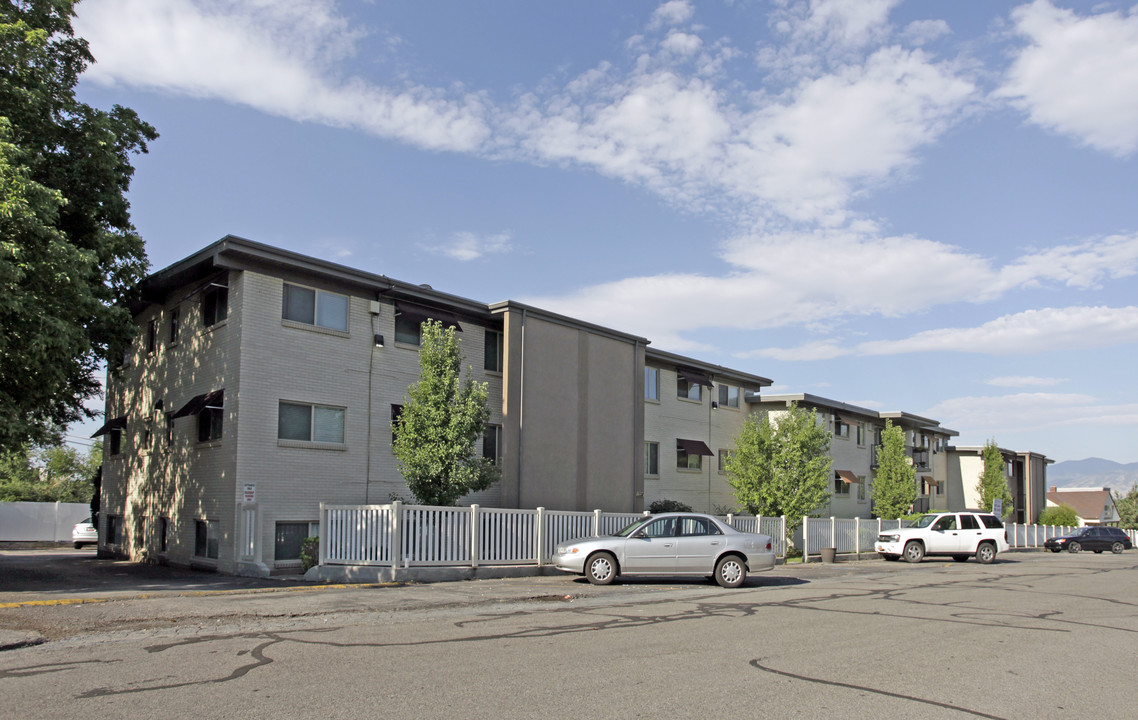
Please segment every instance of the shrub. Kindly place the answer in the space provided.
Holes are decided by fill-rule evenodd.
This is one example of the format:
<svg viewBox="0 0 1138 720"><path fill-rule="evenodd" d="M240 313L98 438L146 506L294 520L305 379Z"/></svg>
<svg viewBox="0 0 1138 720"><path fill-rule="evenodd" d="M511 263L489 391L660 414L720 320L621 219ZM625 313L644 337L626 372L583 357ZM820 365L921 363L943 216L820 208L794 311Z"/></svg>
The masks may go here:
<svg viewBox="0 0 1138 720"><path fill-rule="evenodd" d="M319 537L307 537L302 542L300 557L302 566L302 572L307 572L310 568L319 564Z"/></svg>
<svg viewBox="0 0 1138 720"><path fill-rule="evenodd" d="M692 507L684 503L673 500L663 499L652 502L649 507L649 511L654 514L668 512L693 512Z"/></svg>
<svg viewBox="0 0 1138 720"><path fill-rule="evenodd" d="M1040 513L1037 524L1041 525L1062 526L1077 526L1079 523L1077 512L1071 506L1064 504L1057 506L1051 506L1047 507Z"/></svg>

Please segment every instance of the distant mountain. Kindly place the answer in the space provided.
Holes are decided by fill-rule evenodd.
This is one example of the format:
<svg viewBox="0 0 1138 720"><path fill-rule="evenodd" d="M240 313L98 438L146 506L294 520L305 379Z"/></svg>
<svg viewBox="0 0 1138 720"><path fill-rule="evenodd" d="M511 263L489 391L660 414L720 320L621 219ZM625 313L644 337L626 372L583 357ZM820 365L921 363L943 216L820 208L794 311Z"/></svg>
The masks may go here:
<svg viewBox="0 0 1138 720"><path fill-rule="evenodd" d="M1123 494L1138 482L1138 463L1123 464L1100 458L1088 458L1082 460L1058 462L1047 467L1047 485L1059 487L1108 487Z"/></svg>

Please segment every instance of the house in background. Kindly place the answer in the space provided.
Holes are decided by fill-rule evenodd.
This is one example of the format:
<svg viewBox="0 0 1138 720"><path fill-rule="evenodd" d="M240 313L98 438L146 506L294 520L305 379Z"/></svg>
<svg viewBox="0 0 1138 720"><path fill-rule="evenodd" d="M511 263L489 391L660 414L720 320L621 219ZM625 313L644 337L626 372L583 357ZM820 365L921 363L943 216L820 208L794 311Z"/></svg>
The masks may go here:
<svg viewBox="0 0 1138 720"><path fill-rule="evenodd" d="M1012 523L1034 523L1047 503L1045 495L1047 486L1046 473L1047 465L1055 462L1038 452L1020 452L1000 448L1004 464L1004 472L1013 501L1013 512L1008 517ZM954 499L948 508L956 510L980 508L979 480L983 473L983 446L950 446L948 456L949 496Z"/></svg>
<svg viewBox="0 0 1138 720"><path fill-rule="evenodd" d="M1080 526L1097 525L1118 525L1120 518L1111 489L1106 487L1084 488L1059 488L1051 486L1046 495L1047 507L1067 505L1073 508L1078 516Z"/></svg>

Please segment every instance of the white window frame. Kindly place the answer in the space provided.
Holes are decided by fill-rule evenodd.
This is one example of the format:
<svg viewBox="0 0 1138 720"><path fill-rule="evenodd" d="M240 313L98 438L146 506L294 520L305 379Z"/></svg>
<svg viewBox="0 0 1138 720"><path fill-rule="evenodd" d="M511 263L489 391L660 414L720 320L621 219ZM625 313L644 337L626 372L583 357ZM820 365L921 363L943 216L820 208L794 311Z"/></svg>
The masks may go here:
<svg viewBox="0 0 1138 720"><path fill-rule="evenodd" d="M740 408L741 387L725 384L718 385L718 402L720 407L724 407L736 409Z"/></svg>

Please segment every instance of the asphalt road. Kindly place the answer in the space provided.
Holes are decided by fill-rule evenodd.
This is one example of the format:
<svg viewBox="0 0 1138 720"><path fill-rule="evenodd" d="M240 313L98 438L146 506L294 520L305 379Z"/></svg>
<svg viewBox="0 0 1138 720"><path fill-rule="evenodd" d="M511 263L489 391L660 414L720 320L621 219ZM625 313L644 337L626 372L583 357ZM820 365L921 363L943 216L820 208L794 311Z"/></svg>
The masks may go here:
<svg viewBox="0 0 1138 720"><path fill-rule="evenodd" d="M830 566L781 566L734 591L699 582L637 581L599 589L567 576L416 585L303 589L287 586L159 590L148 597L108 596L76 604L30 605L31 599L0 606L0 627L13 631L66 626L45 644L0 652L0 717L36 718L137 716L384 718L718 717L841 718L1132 718L1138 650L1138 551L1120 555L1009 553L990 566L929 561L916 566L874 560ZM15 596L0 583L0 605Z"/></svg>

